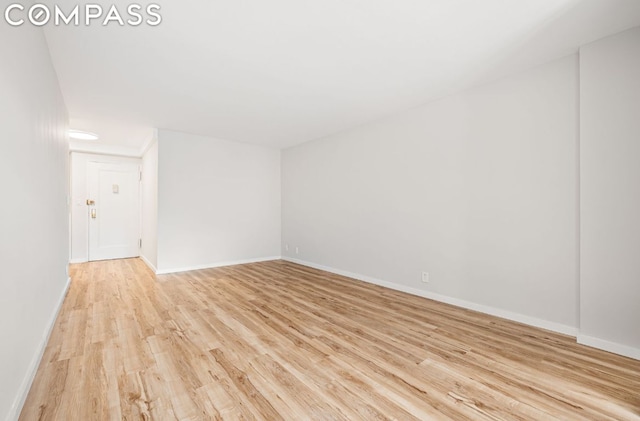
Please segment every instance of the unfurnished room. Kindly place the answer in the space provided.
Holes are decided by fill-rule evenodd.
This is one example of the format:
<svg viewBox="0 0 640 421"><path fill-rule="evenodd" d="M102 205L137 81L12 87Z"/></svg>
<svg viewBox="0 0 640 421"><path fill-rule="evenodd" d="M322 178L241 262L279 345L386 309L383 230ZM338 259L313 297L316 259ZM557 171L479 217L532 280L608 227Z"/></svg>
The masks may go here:
<svg viewBox="0 0 640 421"><path fill-rule="evenodd" d="M640 421L640 0L282 0L22 1L0 1L0 266L0 421L56 420L366 420L595 420Z"/></svg>

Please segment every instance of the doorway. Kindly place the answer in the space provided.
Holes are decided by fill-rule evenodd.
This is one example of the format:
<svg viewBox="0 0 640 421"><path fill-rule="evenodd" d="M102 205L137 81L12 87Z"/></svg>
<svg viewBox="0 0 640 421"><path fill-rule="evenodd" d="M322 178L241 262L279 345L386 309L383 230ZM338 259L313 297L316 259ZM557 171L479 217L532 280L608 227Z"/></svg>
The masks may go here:
<svg viewBox="0 0 640 421"><path fill-rule="evenodd" d="M91 260L96 260L136 256L140 254L139 244L141 233L141 207L142 185L140 181L139 170L142 166L142 159L132 156L110 155L79 151L71 151L70 156L70 234L70 263L82 263ZM126 206L129 216L126 220L133 221L135 213L135 222L121 224L113 221L105 223L106 227L101 227L103 216L110 220L109 206L117 199L121 199L124 192L122 188L124 184L118 180L108 183L113 171L118 172L130 173L130 179L137 180L138 200ZM121 228L104 233L100 237L100 231L105 231L110 225L134 227L128 229L128 239L123 241L112 238ZM105 191L101 192L100 187L88 185L98 178L97 173L102 173L103 182ZM97 240L97 246L91 256L89 250L91 240ZM96 221L92 221L91 212L95 207ZM113 193L113 184L118 185L118 193ZM87 204L87 200L93 200L96 204L91 206ZM116 253L117 244L122 245L120 252ZM90 229L96 229L96 233L90 236ZM124 254L122 248L128 249Z"/></svg>
<svg viewBox="0 0 640 421"><path fill-rule="evenodd" d="M87 162L87 198L86 202L88 226L88 261L135 257L139 256L140 248L140 165L133 163L117 163Z"/></svg>

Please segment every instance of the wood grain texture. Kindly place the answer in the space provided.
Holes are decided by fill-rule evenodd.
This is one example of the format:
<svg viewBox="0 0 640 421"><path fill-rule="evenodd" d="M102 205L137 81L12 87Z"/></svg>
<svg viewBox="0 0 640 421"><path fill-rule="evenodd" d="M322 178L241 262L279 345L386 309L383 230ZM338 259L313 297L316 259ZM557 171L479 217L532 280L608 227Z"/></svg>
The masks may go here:
<svg viewBox="0 0 640 421"><path fill-rule="evenodd" d="M73 264L71 285L20 419L25 420L497 420L640 420L640 362L576 344L573 338L282 261L257 263L156 277L139 259Z"/></svg>

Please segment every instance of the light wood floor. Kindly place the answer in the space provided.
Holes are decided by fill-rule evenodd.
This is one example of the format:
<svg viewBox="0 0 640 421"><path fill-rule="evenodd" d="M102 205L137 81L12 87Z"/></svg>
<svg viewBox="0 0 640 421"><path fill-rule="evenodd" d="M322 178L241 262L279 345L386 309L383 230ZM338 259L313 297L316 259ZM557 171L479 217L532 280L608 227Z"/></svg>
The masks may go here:
<svg viewBox="0 0 640 421"><path fill-rule="evenodd" d="M329 420L336 419L367 420L395 419L400 420L550 420L640 420L640 362L577 345L571 338L281 261L268 262L155 277L139 259L72 265L72 284L20 419L25 420L211 420Z"/></svg>

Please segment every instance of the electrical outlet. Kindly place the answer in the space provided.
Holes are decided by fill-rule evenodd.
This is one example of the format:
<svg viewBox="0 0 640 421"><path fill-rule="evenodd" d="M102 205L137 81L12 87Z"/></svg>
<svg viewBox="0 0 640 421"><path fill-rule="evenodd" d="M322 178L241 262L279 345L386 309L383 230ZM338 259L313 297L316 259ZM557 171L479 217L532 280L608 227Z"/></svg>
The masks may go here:
<svg viewBox="0 0 640 421"><path fill-rule="evenodd" d="M297 247L295 247L295 253L298 254L299 254L299 248Z"/></svg>
<svg viewBox="0 0 640 421"><path fill-rule="evenodd" d="M422 272L422 282L425 283L429 283L430 281L429 277L429 273L427 272Z"/></svg>
<svg viewBox="0 0 640 421"><path fill-rule="evenodd" d="M285 250L288 251L289 251L289 245L287 244L285 244Z"/></svg>

